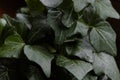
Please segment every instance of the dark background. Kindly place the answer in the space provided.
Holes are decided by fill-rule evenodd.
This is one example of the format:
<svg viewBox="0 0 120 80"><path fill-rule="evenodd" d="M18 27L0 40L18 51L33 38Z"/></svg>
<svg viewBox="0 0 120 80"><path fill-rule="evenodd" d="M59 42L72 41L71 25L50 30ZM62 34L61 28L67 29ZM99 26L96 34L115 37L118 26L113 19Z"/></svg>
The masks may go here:
<svg viewBox="0 0 120 80"><path fill-rule="evenodd" d="M4 12L5 13L11 15L13 18L15 11L16 13L16 10L20 8L20 7L25 5L25 4L24 0L0 0L0 18Z"/></svg>
<svg viewBox="0 0 120 80"><path fill-rule="evenodd" d="M25 0L0 0L0 16L1 18L3 13L4 13L8 14L13 17L14 17L14 14L18 8L19 9L21 6L25 6L26 5L24 1ZM114 19L109 18L108 20L112 26L115 31L116 31L117 35L117 43L116 41L117 45L118 51L118 56L116 58L117 63L120 70L120 20ZM120 15L120 0L111 0L112 3L114 7L118 12Z"/></svg>

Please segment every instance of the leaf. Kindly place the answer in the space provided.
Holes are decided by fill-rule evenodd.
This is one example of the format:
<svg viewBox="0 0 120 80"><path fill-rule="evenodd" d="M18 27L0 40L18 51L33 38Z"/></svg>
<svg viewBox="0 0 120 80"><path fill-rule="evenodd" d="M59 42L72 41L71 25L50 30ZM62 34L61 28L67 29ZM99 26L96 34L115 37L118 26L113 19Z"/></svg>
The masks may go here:
<svg viewBox="0 0 120 80"><path fill-rule="evenodd" d="M92 74L88 73L84 78L83 80L98 80L98 77Z"/></svg>
<svg viewBox="0 0 120 80"><path fill-rule="evenodd" d="M89 24L90 29L93 25L94 26L98 23L102 21L103 21L100 17L96 12L94 8L95 7L92 7L91 5L89 6L83 10L82 16L81 14L79 17L79 19L83 20L83 22L87 24L88 26Z"/></svg>
<svg viewBox="0 0 120 80"><path fill-rule="evenodd" d="M85 75L93 69L91 64L80 60L72 60L67 58L63 56L58 56L57 59L56 64L61 67L65 68L67 70L72 74L79 80L80 80L84 79L82 78L85 77Z"/></svg>
<svg viewBox="0 0 120 80"><path fill-rule="evenodd" d="M32 16L34 16L38 15L43 12L45 8L42 3L38 0L25 0L29 9L30 9L30 14L31 12Z"/></svg>
<svg viewBox="0 0 120 80"><path fill-rule="evenodd" d="M5 19L0 19L0 37L2 34L3 29L6 24L6 23Z"/></svg>
<svg viewBox="0 0 120 80"><path fill-rule="evenodd" d="M55 77L52 79L57 80L78 80L76 77L67 70L64 68L56 65L56 62L55 65L52 65L52 72L51 77Z"/></svg>
<svg viewBox="0 0 120 80"><path fill-rule="evenodd" d="M61 15L62 15L61 11L57 10L50 10L49 9L48 13L47 17L48 16L47 20L50 25L50 26L53 30L55 33L55 43L60 45L64 43L62 42L64 42L67 35L65 35L69 33L65 30L68 29L62 25L60 21Z"/></svg>
<svg viewBox="0 0 120 80"><path fill-rule="evenodd" d="M88 9L87 7L83 13L83 14L82 18L89 27L90 31L90 41L93 46L96 50L97 52L104 51L112 55L116 55L116 47L115 43L116 35L115 33L109 24L109 23L106 22L99 18L99 15L95 13L94 8L91 7L91 5ZM90 16L90 15L94 15L95 16ZM104 44L104 48L103 46Z"/></svg>
<svg viewBox="0 0 120 80"><path fill-rule="evenodd" d="M72 0L63 0L63 1L58 7L63 10L66 10L72 6L73 8L73 4ZM69 5L68 6L68 4L69 4ZM67 5L67 6L66 7L66 5Z"/></svg>
<svg viewBox="0 0 120 80"><path fill-rule="evenodd" d="M0 38L0 40L1 46L3 44L6 38L12 35L16 35L17 31L16 30L14 25L12 25L12 22L15 22L12 20L14 19L9 16L5 14L4 16L3 14L3 18L5 21L4 28L2 30L2 34ZM20 35L17 34L20 38L21 38ZM16 26L17 28L19 27L17 26Z"/></svg>
<svg viewBox="0 0 120 80"><path fill-rule="evenodd" d="M1 42L0 46L4 44L4 42L7 37L15 34L15 32L13 28L13 27L7 25L5 26L4 27L2 31L2 34L0 38L0 44Z"/></svg>
<svg viewBox="0 0 120 80"><path fill-rule="evenodd" d="M98 79L99 80L111 80L107 75L103 74L99 76Z"/></svg>
<svg viewBox="0 0 120 80"><path fill-rule="evenodd" d="M5 19L0 19L0 47L3 43L3 39L4 40L2 37L4 28L5 27L7 22L6 23Z"/></svg>
<svg viewBox="0 0 120 80"><path fill-rule="evenodd" d="M61 18L62 13L58 10L49 10L48 15L48 20L47 18L49 25L50 23L50 26L53 30L55 33L55 43L60 45L64 43L64 42L68 42L72 36L74 41L76 39L77 39L79 35L79 38L81 38L81 33L83 36L87 35L88 30L89 26L87 26L84 22L80 20L76 22L73 22L73 25L72 23L70 28L67 28L63 25L62 25L60 20Z"/></svg>
<svg viewBox="0 0 120 80"><path fill-rule="evenodd" d="M95 0L72 0L74 4L74 8L76 12L79 12L83 9L88 6L89 3L94 3Z"/></svg>
<svg viewBox="0 0 120 80"><path fill-rule="evenodd" d="M40 15L35 17L34 16L32 23L32 27L30 33L29 32L27 39L28 37L28 43L30 44L41 43L43 39L44 42L47 41L48 38L48 42L52 41L52 37L55 35L52 35L52 30L49 24L48 23L47 19L45 15Z"/></svg>
<svg viewBox="0 0 120 80"><path fill-rule="evenodd" d="M3 17L3 19L7 20L6 21L6 25L12 27L13 27L11 23L11 20L14 19L9 16L10 15L4 14Z"/></svg>
<svg viewBox="0 0 120 80"><path fill-rule="evenodd" d="M77 21L76 29L73 31L76 33L81 33L82 36L86 36L88 33L89 27L86 23L85 25L85 22L81 21Z"/></svg>
<svg viewBox="0 0 120 80"><path fill-rule="evenodd" d="M110 0L95 0L95 4L94 2L93 6L95 9L97 14L99 14L102 19L105 19L109 17L115 18L119 19L120 17L119 15L114 8L113 8L111 3Z"/></svg>
<svg viewBox="0 0 120 80"><path fill-rule="evenodd" d="M96 24L95 28L94 26L90 33L90 41L93 46L97 52L99 52L103 51L108 53L114 56L115 56L117 51L116 52L116 47L115 40L116 42L115 38L116 40L116 35L112 28L111 27L107 22L101 22L97 24Z"/></svg>
<svg viewBox="0 0 120 80"><path fill-rule="evenodd" d="M64 0L40 0L45 6L49 7L53 7L54 8L60 5L63 1Z"/></svg>
<svg viewBox="0 0 120 80"><path fill-rule="evenodd" d="M15 27L15 31L20 35L21 35L21 37L25 40L26 37L28 33L29 29L27 29L31 27L31 25L25 17L29 17L26 15L24 15L19 13L15 16L17 16L17 19L11 18L10 16L6 15L3 16L7 19L7 21L14 29Z"/></svg>
<svg viewBox="0 0 120 80"><path fill-rule="evenodd" d="M4 57L13 58L18 58L19 57L23 47L24 47L25 44L21 38L18 34L13 34L15 35L12 35L8 37L5 39L5 43L0 47L0 57Z"/></svg>
<svg viewBox="0 0 120 80"><path fill-rule="evenodd" d="M17 32L24 40L25 42L26 40L27 35L28 37L29 30L27 26L25 26L27 25L23 23L15 20L12 22L12 24L15 28Z"/></svg>
<svg viewBox="0 0 120 80"><path fill-rule="evenodd" d="M105 74L109 76L107 77L109 77L113 80L119 80L120 78L120 74L115 61L113 57L112 56L107 54L103 52L99 53L96 53L94 54L95 58L93 65L94 66L94 70L97 75Z"/></svg>
<svg viewBox="0 0 120 80"><path fill-rule="evenodd" d="M39 65L40 65L47 77L50 77L51 71L51 62L53 58L53 55L52 55L45 49L41 47L37 46L32 46L26 45L24 48L24 52L28 59L38 64Z"/></svg>
<svg viewBox="0 0 120 80"><path fill-rule="evenodd" d="M86 38L83 38L83 40L75 45L75 44L70 45L66 46L66 50L68 54L69 55L76 56L83 60L90 62L93 62L94 60L93 52L94 50L90 44L89 45L88 37L84 37Z"/></svg>
<svg viewBox="0 0 120 80"><path fill-rule="evenodd" d="M43 76L39 69L36 67L31 65L30 64L28 69L30 70L27 72L30 72L26 74L28 78L28 80L46 80L45 77L46 76Z"/></svg>
<svg viewBox="0 0 120 80"><path fill-rule="evenodd" d="M31 29L32 26L29 19L31 18L31 16L20 13L17 13L16 16L17 20L25 25L26 28L27 26L27 28Z"/></svg>
<svg viewBox="0 0 120 80"><path fill-rule="evenodd" d="M90 25L88 25L82 20L78 20L76 21L75 21L73 25L69 28L66 30L66 38L64 42L70 42L73 41L71 42L76 41L82 39L82 37L86 36L88 34L89 26ZM64 35L65 35L65 34L64 33Z"/></svg>
<svg viewBox="0 0 120 80"><path fill-rule="evenodd" d="M8 69L4 66L0 65L0 80L10 80L8 73Z"/></svg>
<svg viewBox="0 0 120 80"><path fill-rule="evenodd" d="M30 11L28 7L24 7L20 8L20 13L25 14L29 14L30 12Z"/></svg>
<svg viewBox="0 0 120 80"><path fill-rule="evenodd" d="M69 28L70 27L74 24L75 20L75 14L77 13L74 13L73 8L69 8L71 9L67 9L63 11L62 23L67 27Z"/></svg>

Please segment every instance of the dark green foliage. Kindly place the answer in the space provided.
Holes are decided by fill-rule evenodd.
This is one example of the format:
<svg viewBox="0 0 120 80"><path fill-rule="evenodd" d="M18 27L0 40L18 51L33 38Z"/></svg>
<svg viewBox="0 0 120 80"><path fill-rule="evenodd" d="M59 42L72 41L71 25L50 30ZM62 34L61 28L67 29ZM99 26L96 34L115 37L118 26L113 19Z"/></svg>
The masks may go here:
<svg viewBox="0 0 120 80"><path fill-rule="evenodd" d="M12 18L5 14L0 20L0 80L120 80L120 74L115 61L113 57L117 55L116 44L116 34L109 24L106 20L109 17L115 18L119 19L119 15L114 9L111 4L110 0L26 0L27 6L20 9L15 18Z"/></svg>

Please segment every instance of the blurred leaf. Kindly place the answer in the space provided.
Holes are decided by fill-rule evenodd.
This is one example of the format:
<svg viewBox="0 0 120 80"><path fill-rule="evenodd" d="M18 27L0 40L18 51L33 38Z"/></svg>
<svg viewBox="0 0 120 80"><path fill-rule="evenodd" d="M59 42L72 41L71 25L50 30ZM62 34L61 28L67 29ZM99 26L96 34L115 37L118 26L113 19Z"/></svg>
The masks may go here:
<svg viewBox="0 0 120 80"><path fill-rule="evenodd" d="M48 20L47 18L49 25L50 23L50 26L53 30L55 33L55 43L60 45L61 44L63 43L67 35L65 34L68 34L66 30L67 28L62 25L60 21L60 20L62 13L58 10L49 10L48 16Z"/></svg>
<svg viewBox="0 0 120 80"><path fill-rule="evenodd" d="M63 10L66 10L72 6L73 8L73 4L72 0L63 0L63 2L57 7ZM69 5L68 6L68 4L69 4ZM67 5L67 6L66 7L66 5Z"/></svg>
<svg viewBox="0 0 120 80"><path fill-rule="evenodd" d="M96 53L94 54L95 58L93 65L94 66L94 70L97 75L100 75L104 73L105 75L109 75L107 76L109 77L113 80L119 80L120 78L120 74L118 68L114 59L112 56L102 52L100 53Z"/></svg>
<svg viewBox="0 0 120 80"><path fill-rule="evenodd" d="M68 27L70 28L68 28L62 24L60 20L62 16L61 17L62 13L58 10L49 10L48 16L48 20L47 18L49 25L50 23L50 26L53 30L55 33L55 43L60 45L69 40L69 38L73 37L74 35L74 39L78 38L78 36L81 37L81 34L85 36L86 35L88 30L88 26L86 25L81 21L74 22Z"/></svg>
<svg viewBox="0 0 120 80"><path fill-rule="evenodd" d="M116 54L116 47L115 43L116 35L112 28L111 27L109 23L101 19L98 14L95 13L94 8L92 8L91 5L88 9L87 7L83 13L82 19L85 21L86 25L90 26L89 27L90 41L93 46L96 50L97 52L104 51L110 54L115 56ZM94 16L91 16L92 15Z"/></svg>
<svg viewBox="0 0 120 80"><path fill-rule="evenodd" d="M28 80L46 80L45 76L43 76L39 69L37 67L30 65L29 64L29 69L27 70L29 70L27 74Z"/></svg>
<svg viewBox="0 0 120 80"><path fill-rule="evenodd" d="M40 1L41 0L25 0L29 9L30 9L30 14L31 12L32 16L36 16L40 14L44 11L45 7L43 5Z"/></svg>
<svg viewBox="0 0 120 80"><path fill-rule="evenodd" d="M94 61L94 57L93 52L94 50L90 44L88 39L86 36L82 41L76 44L68 45L66 46L66 50L68 54L69 55L76 56L83 60L90 62L93 62Z"/></svg>
<svg viewBox="0 0 120 80"><path fill-rule="evenodd" d="M11 18L10 16L6 15L4 15L5 19L6 19L10 26L13 26L11 27L15 30L13 31L16 32L20 35L21 35L21 36L25 41L27 34L28 36L28 33L29 29L27 29L31 27L31 25L26 18L28 16L21 14L18 13L17 15L17 19Z"/></svg>
<svg viewBox="0 0 120 80"><path fill-rule="evenodd" d="M66 69L62 67L61 67L58 65L57 67L56 63L52 68L52 73L51 77L53 77L53 80L79 80L72 74L70 73L72 72L70 72Z"/></svg>
<svg viewBox="0 0 120 80"><path fill-rule="evenodd" d="M32 23L32 27L30 32L28 36L27 35L28 41L29 44L33 44L37 43L37 44L42 42L42 39L45 43L45 41L49 42L53 40L52 39L54 35L52 35L52 30L49 24L48 23L47 19L45 15L41 15L34 17Z"/></svg>
<svg viewBox="0 0 120 80"><path fill-rule="evenodd" d="M6 23L5 19L0 19L0 47L3 43L4 39L2 37L4 28L6 24Z"/></svg>
<svg viewBox="0 0 120 80"><path fill-rule="evenodd" d="M78 60L72 60L67 58L63 56L58 56L56 63L57 65L64 68L70 72L72 74L79 80L82 80L88 72L89 72L93 69L91 64L84 61Z"/></svg>
<svg viewBox="0 0 120 80"><path fill-rule="evenodd" d="M96 14L96 12L92 6L90 5L89 7L85 8L82 14L82 15L79 16L79 18L83 20L85 23L91 27L96 25L98 23L102 21L104 21L98 16L100 15Z"/></svg>
<svg viewBox="0 0 120 80"><path fill-rule="evenodd" d="M30 12L30 11L28 7L22 7L21 9L20 7L20 12L24 14L29 14Z"/></svg>
<svg viewBox="0 0 120 80"><path fill-rule="evenodd" d="M94 28L91 30L90 35L90 41L93 46L97 52L99 52L103 51L108 53L114 56L115 56L117 51L116 48L115 40L116 42L115 38L116 40L116 34L115 33L109 24L110 23L105 22L101 22L97 24L96 24Z"/></svg>
<svg viewBox="0 0 120 80"><path fill-rule="evenodd" d="M31 26L30 20L31 16L25 14L19 13L16 14L16 19L20 22L24 24L24 26L30 29L31 29L32 25Z"/></svg>
<svg viewBox="0 0 120 80"><path fill-rule="evenodd" d="M84 79L82 80L98 80L98 77L89 73L84 77Z"/></svg>
<svg viewBox="0 0 120 80"><path fill-rule="evenodd" d="M97 14L100 15L101 18L104 19L108 18L109 17L115 18L119 19L120 17L119 15L113 7L110 1L111 0L95 0L95 4L94 2L93 6L95 9Z"/></svg>
<svg viewBox="0 0 120 80"><path fill-rule="evenodd" d="M99 80L111 80L107 75L103 74L99 76L98 79Z"/></svg>
<svg viewBox="0 0 120 80"><path fill-rule="evenodd" d="M74 4L74 8L76 12L79 12L83 9L88 6L89 3L94 3L95 0L72 0Z"/></svg>
<svg viewBox="0 0 120 80"><path fill-rule="evenodd" d="M53 7L54 8L60 5L63 1L64 0L40 0L45 6L49 7Z"/></svg>
<svg viewBox="0 0 120 80"><path fill-rule="evenodd" d="M68 27L68 28L72 26L75 21L75 14L77 13L74 12L72 7L69 8L71 9L67 9L63 11L62 23L67 27Z"/></svg>
<svg viewBox="0 0 120 80"><path fill-rule="evenodd" d="M8 69L4 66L0 65L0 80L10 80L10 78L8 74Z"/></svg>
<svg viewBox="0 0 120 80"><path fill-rule="evenodd" d="M4 57L13 58L18 58L19 57L22 50L25 44L21 38L18 34L13 34L15 35L12 35L6 38L4 43L0 48L0 57Z"/></svg>
<svg viewBox="0 0 120 80"><path fill-rule="evenodd" d="M88 33L89 27L86 23L85 25L85 22L81 21L77 21L76 28L74 31L76 33L81 33L82 36L86 36Z"/></svg>
<svg viewBox="0 0 120 80"><path fill-rule="evenodd" d="M6 24L2 32L2 38L3 40L7 38L8 36L16 34L16 32L15 27L11 24L13 23L11 23L13 18L12 18L9 16L5 14L3 15L3 19L7 20L6 21Z"/></svg>
<svg viewBox="0 0 120 80"><path fill-rule="evenodd" d="M52 55L45 49L41 47L37 46L32 46L26 45L24 48L24 52L27 57L29 60L34 62L41 66L41 67L48 78L49 76L50 78L51 70L51 60L53 59L53 55Z"/></svg>
<svg viewBox="0 0 120 80"><path fill-rule="evenodd" d="M0 37L1 37L3 29L6 24L6 23L5 19L0 19Z"/></svg>

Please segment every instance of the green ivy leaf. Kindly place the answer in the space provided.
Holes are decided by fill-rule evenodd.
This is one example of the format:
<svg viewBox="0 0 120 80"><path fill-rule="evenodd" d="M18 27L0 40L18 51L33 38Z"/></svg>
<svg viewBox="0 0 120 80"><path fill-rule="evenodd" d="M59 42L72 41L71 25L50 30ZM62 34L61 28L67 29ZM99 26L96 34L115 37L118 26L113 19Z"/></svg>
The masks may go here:
<svg viewBox="0 0 120 80"><path fill-rule="evenodd" d="M116 34L115 33L109 24L110 23L105 22L101 22L97 24L96 23L95 28L94 26L90 33L90 41L93 46L96 50L98 52L104 51L114 56L115 56L117 51L116 50L116 43L115 45Z"/></svg>
<svg viewBox="0 0 120 80"><path fill-rule="evenodd" d="M67 27L69 28L70 27L74 24L76 15L74 14L76 14L73 9L73 7L70 7L70 9L67 9L63 11L62 23Z"/></svg>
<svg viewBox="0 0 120 80"><path fill-rule="evenodd" d="M109 77L113 80L119 80L120 78L120 74L115 61L113 57L112 56L102 52L98 54L99 53L96 53L94 54L95 58L93 65L94 66L94 70L97 75L105 74L109 76L107 77Z"/></svg>
<svg viewBox="0 0 120 80"><path fill-rule="evenodd" d="M70 72L64 68L56 65L56 63L54 67L52 67L52 73L51 77L55 76L54 80L79 80L72 74L70 73L72 72Z"/></svg>
<svg viewBox="0 0 120 80"><path fill-rule="evenodd" d="M48 20L47 18L49 25L50 23L50 26L53 30L55 33L55 43L60 45L61 44L65 41L67 35L65 34L68 34L67 29L67 28L62 25L60 21L60 20L62 13L60 11L56 10L49 10L48 16Z"/></svg>
<svg viewBox="0 0 120 80"><path fill-rule="evenodd" d="M2 37L3 33L2 35L5 25L8 23L4 20L6 19L0 19L0 47L3 43L3 39Z"/></svg>
<svg viewBox="0 0 120 80"><path fill-rule="evenodd" d="M2 34L3 29L6 24L6 23L5 19L0 19L0 37Z"/></svg>
<svg viewBox="0 0 120 80"><path fill-rule="evenodd" d="M79 80L82 80L88 72L89 72L93 69L91 64L84 61L78 60L72 60L67 58L63 56L58 56L57 59L56 64L61 67L65 68L67 70L72 74Z"/></svg>
<svg viewBox="0 0 120 80"><path fill-rule="evenodd" d="M5 18L10 25L14 27L12 28L15 28L15 30L20 36L21 34L21 37L25 40L29 30L31 28L31 24L28 22L27 17L29 16L22 14L19 13L16 15L17 19L11 18L10 16L6 15L4 15Z"/></svg>
<svg viewBox="0 0 120 80"><path fill-rule="evenodd" d="M6 21L6 25L3 30L3 37L2 35L3 39L4 39L9 36L12 35L16 34L17 30L17 26L14 26L13 23L17 21L6 14L4 14L3 17Z"/></svg>
<svg viewBox="0 0 120 80"><path fill-rule="evenodd" d="M38 64L39 65L40 65L47 77L50 77L51 71L51 62L53 58L53 55L52 55L45 49L41 47L37 46L32 46L26 45L24 48L24 52L28 59Z"/></svg>
<svg viewBox="0 0 120 80"><path fill-rule="evenodd" d="M90 45L87 37L85 37L82 41L82 42L77 43L77 45L74 44L66 46L66 50L69 56L70 55L75 56L79 57L79 58L89 62L93 62L94 61L93 50L92 46Z"/></svg>
<svg viewBox="0 0 120 80"><path fill-rule="evenodd" d="M83 80L98 80L98 77L95 75L88 73L84 78Z"/></svg>
<svg viewBox="0 0 120 80"><path fill-rule="evenodd" d="M107 75L103 74L99 76L98 79L99 80L111 80Z"/></svg>
<svg viewBox="0 0 120 80"><path fill-rule="evenodd" d="M28 43L31 44L35 43L33 44L37 43L41 43L43 39L45 43L46 40L48 42L52 41L52 36L53 38L52 31L52 30L49 24L48 23L47 19L45 15L40 15L35 17L34 16L32 23L32 27L30 33L29 32L27 39L28 37ZM48 38L48 41L47 40Z"/></svg>
<svg viewBox="0 0 120 80"><path fill-rule="evenodd" d="M78 20L76 21L75 21L73 25L69 28L68 29L67 31L66 29L66 38L64 42L70 42L73 41L71 42L78 40L79 40L83 37L87 36L89 28L90 27L86 24L85 23L83 20ZM64 35L65 35L65 34L64 33Z"/></svg>
<svg viewBox="0 0 120 80"><path fill-rule="evenodd" d="M79 20L78 22L77 20L76 29L74 31L77 33L81 33L82 36L86 36L88 33L89 27L86 23L85 25L85 22Z"/></svg>
<svg viewBox="0 0 120 80"><path fill-rule="evenodd" d="M85 23L89 26L90 32L90 41L93 46L96 50L97 52L104 51L112 55L116 55L116 47L115 43L116 35L115 33L109 24L109 23L106 22L101 19L100 18L98 14L96 14L93 7L90 6L84 10L83 13L82 19L83 19ZM95 16L90 16L90 15L94 15ZM104 46L104 47L101 46L105 45Z"/></svg>
<svg viewBox="0 0 120 80"><path fill-rule="evenodd" d="M19 13L16 14L16 19L20 22L24 24L25 28L28 27L26 28L31 29L32 25L31 26L30 20L31 16L25 14Z"/></svg>
<svg viewBox="0 0 120 80"><path fill-rule="evenodd" d="M82 16L81 14L79 17L79 18L83 20L88 26L89 24L90 29L93 25L94 26L98 23L102 21L103 21L96 12L94 8L90 5L91 6L89 6L83 10Z"/></svg>
<svg viewBox="0 0 120 80"><path fill-rule="evenodd" d="M60 11L56 10L49 10L48 19L47 18L49 25L50 23L50 26L53 30L55 33L55 43L58 44L63 44L63 43L68 41L70 37L74 36L74 39L78 37L76 35L82 36L81 35L81 34L85 36L86 35L88 30L88 26L86 25L81 21L74 22L72 23L70 28L67 28L63 25L62 25L60 20L61 18L62 13Z"/></svg>
<svg viewBox="0 0 120 80"><path fill-rule="evenodd" d="M43 75L37 67L30 65L29 64L28 72L30 72L26 74L28 78L28 80L46 80L45 76L43 76Z"/></svg>
<svg viewBox="0 0 120 80"><path fill-rule="evenodd" d="M88 6L89 3L94 3L95 0L72 0L74 4L74 8L76 12L79 12L83 9Z"/></svg>
<svg viewBox="0 0 120 80"><path fill-rule="evenodd" d="M0 66L0 80L10 80L10 78L8 74L8 69L5 67L1 65Z"/></svg>
<svg viewBox="0 0 120 80"><path fill-rule="evenodd" d="M63 0L63 2L57 7L63 10L66 10L72 6L73 8L73 4L72 0ZM69 5L68 6L68 4L69 4ZM67 6L66 7L66 5L67 5Z"/></svg>
<svg viewBox="0 0 120 80"><path fill-rule="evenodd" d="M9 36L16 34L16 32L15 32L13 27L12 26L8 26L8 24L5 26L4 27L2 31L2 34L0 38L0 46L4 44L5 39Z"/></svg>
<svg viewBox="0 0 120 80"><path fill-rule="evenodd" d="M29 14L30 12L30 11L28 7L24 7L20 8L20 13L25 14Z"/></svg>
<svg viewBox="0 0 120 80"><path fill-rule="evenodd" d="M45 6L49 7L53 7L54 8L60 5L63 1L64 0L40 0Z"/></svg>
<svg viewBox="0 0 120 80"><path fill-rule="evenodd" d="M18 58L23 48L23 47L25 44L21 38L18 34L13 34L15 35L12 35L6 38L4 43L0 48L0 57L4 57L13 58Z"/></svg>
<svg viewBox="0 0 120 80"><path fill-rule="evenodd" d="M25 0L27 4L28 8L29 8L32 15L33 16L39 15L39 14L43 12L45 8L41 2L39 1L41 0Z"/></svg>
<svg viewBox="0 0 120 80"><path fill-rule="evenodd" d="M107 19L105 18L109 17L115 18L119 19L120 17L119 15L114 8L113 8L111 3L110 0L95 0L95 4L94 2L93 6L95 9L97 14L101 16L100 17L103 19Z"/></svg>

